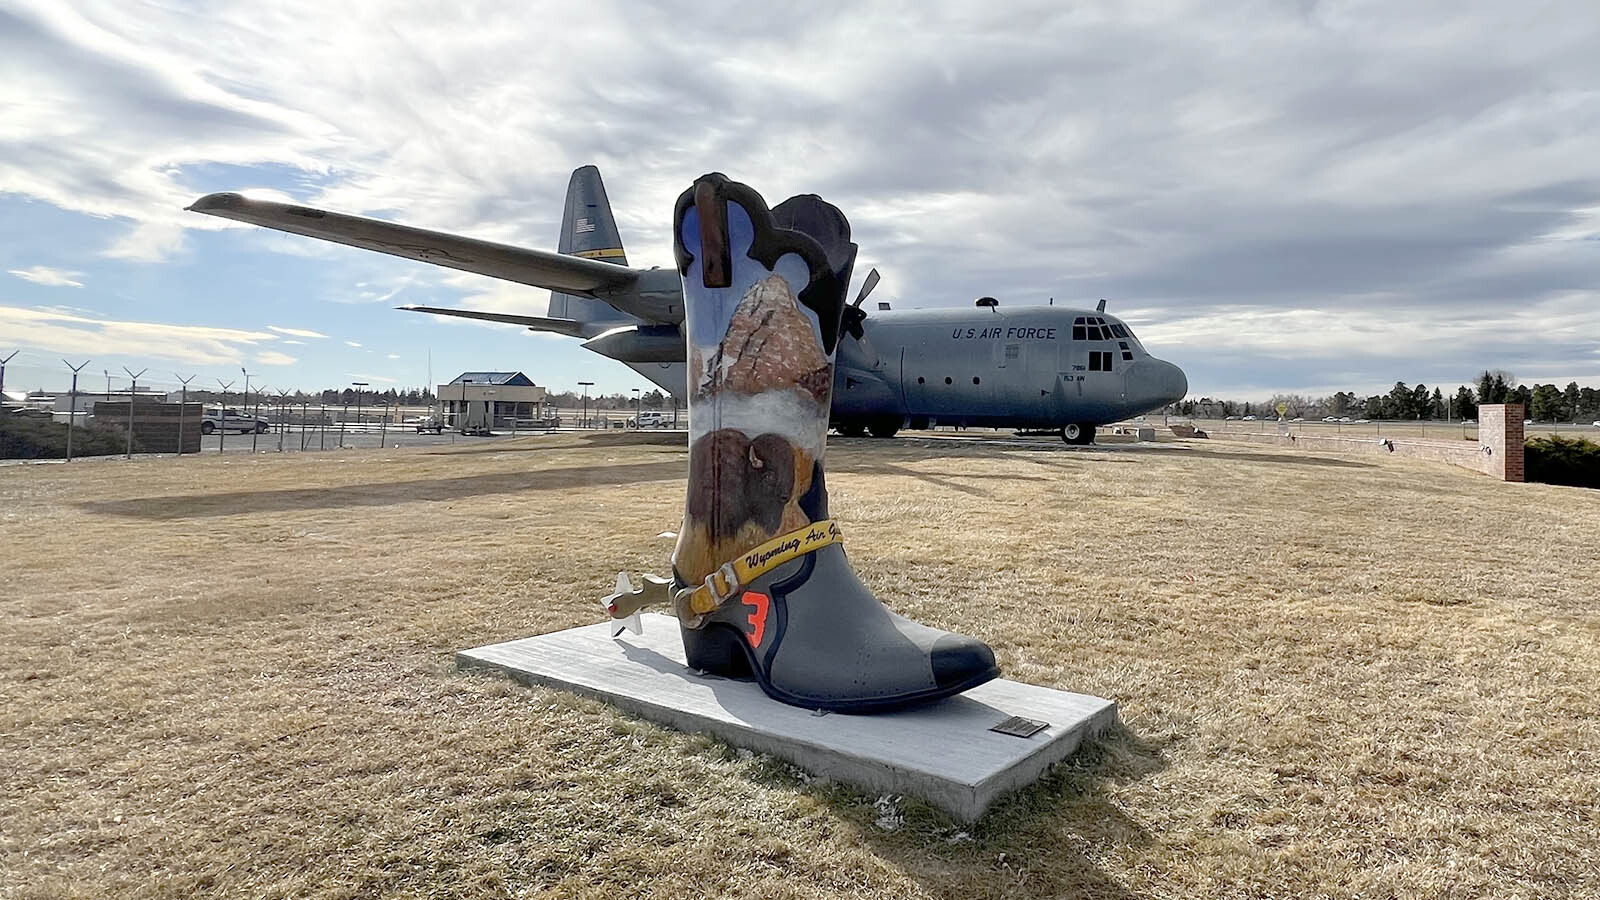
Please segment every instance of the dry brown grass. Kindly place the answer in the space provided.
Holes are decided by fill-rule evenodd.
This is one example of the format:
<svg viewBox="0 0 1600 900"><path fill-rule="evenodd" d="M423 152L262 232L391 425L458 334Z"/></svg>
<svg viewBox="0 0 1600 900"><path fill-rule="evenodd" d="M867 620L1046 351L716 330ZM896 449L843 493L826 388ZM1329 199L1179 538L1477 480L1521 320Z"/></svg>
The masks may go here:
<svg viewBox="0 0 1600 900"><path fill-rule="evenodd" d="M889 604L923 620L985 637L1012 678L1117 698L1127 726L971 828L902 800L903 826L883 829L876 798L807 781L785 765L635 721L599 703L453 670L452 650L590 622L619 565L661 571L680 510L684 452L677 445L608 438L527 438L469 448L113 462L0 469L0 641L0 897L722 896L1165 897L1593 896L1600 892L1600 622L1594 597L1600 492L1498 482L1447 466L1197 442L1188 449L986 448L950 440L835 441L828 479L856 566Z"/></svg>

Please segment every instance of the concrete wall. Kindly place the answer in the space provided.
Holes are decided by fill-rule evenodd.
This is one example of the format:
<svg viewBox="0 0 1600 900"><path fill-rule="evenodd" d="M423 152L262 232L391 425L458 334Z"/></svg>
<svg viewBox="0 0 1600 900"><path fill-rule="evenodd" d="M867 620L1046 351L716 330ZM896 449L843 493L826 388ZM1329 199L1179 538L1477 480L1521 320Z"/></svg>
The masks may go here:
<svg viewBox="0 0 1600 900"><path fill-rule="evenodd" d="M148 453L179 453L178 443L181 418L183 453L200 453L202 414L202 404L157 403L140 401L134 405L132 421L136 450ZM120 403L101 401L95 405L94 421L97 425L125 430L129 423L127 402Z"/></svg>
<svg viewBox="0 0 1600 900"><path fill-rule="evenodd" d="M1479 439L1475 441L1430 440L1399 438L1360 438L1330 435L1285 434L1261 432L1207 432L1209 438L1293 447L1299 449L1386 455L1451 463L1482 472L1502 480L1520 482L1524 480L1524 409L1522 404L1497 404L1479 406Z"/></svg>

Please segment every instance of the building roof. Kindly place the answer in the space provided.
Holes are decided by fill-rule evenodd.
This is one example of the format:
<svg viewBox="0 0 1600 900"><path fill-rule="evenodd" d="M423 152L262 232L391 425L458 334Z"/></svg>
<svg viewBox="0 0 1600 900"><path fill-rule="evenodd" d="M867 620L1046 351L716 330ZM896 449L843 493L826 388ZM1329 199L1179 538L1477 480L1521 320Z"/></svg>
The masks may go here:
<svg viewBox="0 0 1600 900"><path fill-rule="evenodd" d="M464 372L448 383L453 384L486 384L534 387L534 383L521 372Z"/></svg>

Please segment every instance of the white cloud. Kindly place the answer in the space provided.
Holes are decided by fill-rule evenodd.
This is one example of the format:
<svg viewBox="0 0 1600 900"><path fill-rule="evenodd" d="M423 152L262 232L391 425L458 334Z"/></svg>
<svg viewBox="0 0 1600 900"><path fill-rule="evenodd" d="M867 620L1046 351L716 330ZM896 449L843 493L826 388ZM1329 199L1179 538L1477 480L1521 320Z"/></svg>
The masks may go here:
<svg viewBox="0 0 1600 900"><path fill-rule="evenodd" d="M399 382L396 378L372 374L356 373L350 373L349 376L352 380L358 380L370 383L394 384Z"/></svg>
<svg viewBox="0 0 1600 900"><path fill-rule="evenodd" d="M299 361L297 358L277 351L269 351L260 352L256 354L256 360L259 364L277 366L284 365L291 365Z"/></svg>
<svg viewBox="0 0 1600 900"><path fill-rule="evenodd" d="M277 333L294 337L307 338L327 338L327 335L313 330L283 327L272 325L267 325L268 329Z"/></svg>
<svg viewBox="0 0 1600 900"><path fill-rule="evenodd" d="M172 360L195 364L237 363L244 358L246 349L275 340L276 336L269 333L216 327L102 319L44 309L0 306L0 331L20 345L53 352L93 356L111 354L126 357Z"/></svg>
<svg viewBox="0 0 1600 900"><path fill-rule="evenodd" d="M180 4L33 0L0 12L0 191L124 224L127 232L92 251L134 260L172 257L189 230L244 227L180 210L201 190L229 187L526 246L554 245L568 171L588 161L602 165L632 265L672 265L667 211L696 175L719 168L775 199L815 191L846 211L863 252L856 271L878 264L894 306L961 306L989 294L1006 306L1046 301L1090 305L1100 296L1147 312L1153 352L1159 335L1187 354L1196 389L1306 378L1279 351L1295 335L1362 360L1336 376L1369 379L1407 365L1461 365L1443 340L1377 353L1363 322L1380 317L1392 333L1497 316L1510 305L1531 309L1599 282L1600 118L1600 23L1589 0L1559 0L1535 17L1511 4L1254 4L1231 16L1199 2L1041 4L1002 15L954 2L809 9L775 42L765 13L720 12L715 34L699 29L696 5L670 0L640 9L607 0L542 9L536 21L486 0L437 9L391 0L342 5L315 0L208 4L205 17ZM321 293L332 302L421 302L543 314L546 292L423 266L376 276L355 251L255 229L248 247L316 259L351 278ZM1556 347L1518 344L1536 360L1593 360L1593 332ZM915 33L915 42L862 41L883 33ZM541 78L523 78L528 58L540 59Z"/></svg>
<svg viewBox="0 0 1600 900"><path fill-rule="evenodd" d="M399 354L391 353L387 354L387 358L391 360L396 360L401 358Z"/></svg>
<svg viewBox="0 0 1600 900"><path fill-rule="evenodd" d="M304 345L306 342L297 340L290 339L286 339L279 342L282 344L287 345Z"/></svg>
<svg viewBox="0 0 1600 900"><path fill-rule="evenodd" d="M83 272L50 268L45 266L36 265L26 269L9 269L8 273L24 280L38 284L48 286L83 287L83 283L74 279L82 277Z"/></svg>
<svg viewBox="0 0 1600 900"><path fill-rule="evenodd" d="M347 346L354 348L361 348L362 344L358 342L347 340L343 342Z"/></svg>

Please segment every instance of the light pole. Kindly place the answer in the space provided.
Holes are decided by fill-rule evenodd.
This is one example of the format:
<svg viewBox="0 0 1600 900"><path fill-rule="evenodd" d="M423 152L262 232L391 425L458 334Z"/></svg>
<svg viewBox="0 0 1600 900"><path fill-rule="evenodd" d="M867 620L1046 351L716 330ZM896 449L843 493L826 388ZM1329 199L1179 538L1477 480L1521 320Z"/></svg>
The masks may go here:
<svg viewBox="0 0 1600 900"><path fill-rule="evenodd" d="M358 411L358 417L357 421L358 427L362 425L363 388L369 385L364 382L351 382L352 386L356 388Z"/></svg>
<svg viewBox="0 0 1600 900"><path fill-rule="evenodd" d="M589 428L589 423L587 412L588 388L593 386L594 382L585 381L581 381L577 383L583 387L583 402L582 427Z"/></svg>
<svg viewBox="0 0 1600 900"><path fill-rule="evenodd" d="M221 379L217 380L222 389L222 396L219 401L218 423L216 427L219 438L219 454L225 452L226 416L226 395L234 381L224 383Z"/></svg>
<svg viewBox="0 0 1600 900"><path fill-rule="evenodd" d="M486 389L483 393L486 410L486 434L491 436L494 428L494 402L493 398L496 392L492 389Z"/></svg>
<svg viewBox="0 0 1600 900"><path fill-rule="evenodd" d="M125 458L131 460L131 449L133 441L134 419L134 409L137 380L148 369L143 369L137 374L131 372L128 368L124 366L124 371L128 373L130 380L128 425Z"/></svg>
<svg viewBox="0 0 1600 900"><path fill-rule="evenodd" d="M72 440L74 431L76 415L76 397L78 378L80 371L89 364L88 360L75 367L64 359L63 363L72 370L73 375L69 397L69 416L66 449L66 461L70 463L72 456Z"/></svg>
<svg viewBox="0 0 1600 900"><path fill-rule="evenodd" d="M279 432L279 439L278 452L282 453L284 449L284 436L286 428L285 419L286 415L285 413L286 399L289 392L287 389L279 389L280 398L278 430Z"/></svg>
<svg viewBox="0 0 1600 900"><path fill-rule="evenodd" d="M634 423L636 430L642 429L642 424L641 420L642 412L642 394L640 388L633 388L632 391L636 396L636 414L634 418Z"/></svg>
<svg viewBox="0 0 1600 900"><path fill-rule="evenodd" d="M178 446L177 453L180 457L184 453L183 430L183 424L186 408L187 384L197 376L192 375L187 378L174 373L175 378L179 379L182 386L181 390L177 437Z"/></svg>
<svg viewBox="0 0 1600 900"><path fill-rule="evenodd" d="M256 404L252 412L248 407L248 398L246 410L251 419L252 453L256 452L258 438L260 431L259 422L261 397L269 389L266 384L258 385Z"/></svg>

